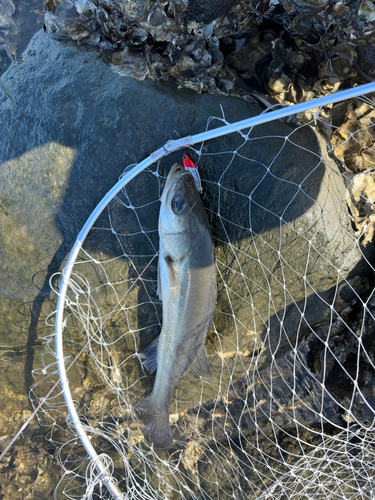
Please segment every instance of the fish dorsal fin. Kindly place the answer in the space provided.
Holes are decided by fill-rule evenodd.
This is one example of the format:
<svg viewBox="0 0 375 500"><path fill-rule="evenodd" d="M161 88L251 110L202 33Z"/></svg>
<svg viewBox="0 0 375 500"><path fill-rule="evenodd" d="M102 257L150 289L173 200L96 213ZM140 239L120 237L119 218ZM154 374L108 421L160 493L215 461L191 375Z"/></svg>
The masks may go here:
<svg viewBox="0 0 375 500"><path fill-rule="evenodd" d="M165 256L165 260L167 264L168 269L169 283L170 291L172 299L175 300L176 297L178 292L179 285L178 285L176 269L175 264L173 260L169 255Z"/></svg>
<svg viewBox="0 0 375 500"><path fill-rule="evenodd" d="M147 369L150 372L154 372L157 368L157 350L159 338L158 336L157 338L153 340L145 350L140 354L139 353L139 358L143 360L143 364Z"/></svg>
<svg viewBox="0 0 375 500"><path fill-rule="evenodd" d="M192 363L186 373L197 376L213 376L207 355L206 348L204 344L199 349Z"/></svg>

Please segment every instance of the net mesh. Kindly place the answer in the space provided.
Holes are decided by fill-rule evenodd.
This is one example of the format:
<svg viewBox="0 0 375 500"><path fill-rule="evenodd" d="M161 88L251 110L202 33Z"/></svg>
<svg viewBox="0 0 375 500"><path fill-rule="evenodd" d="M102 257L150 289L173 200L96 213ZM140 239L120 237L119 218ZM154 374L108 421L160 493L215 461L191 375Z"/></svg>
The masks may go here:
<svg viewBox="0 0 375 500"><path fill-rule="evenodd" d="M87 237L74 266L65 303L63 333L65 359L71 392L82 424L109 473L113 475L125 497L137 499L314 498L367 499L374 498L374 314L373 273L368 242L372 240L372 170L365 170L354 178L344 162L354 154L371 160L373 104L366 98L356 101L366 120L354 129L327 119L328 110L317 109L304 116L304 125L277 122L236 133L189 148L188 153L200 170L204 200L214 237L218 284L218 298L213 328L207 338L207 351L213 377L183 377L170 404L170 424L173 443L169 452L157 451L143 438L142 426L133 409L138 400L151 391L155 377L144 368L138 356L160 332L163 311L156 293L159 201L168 171L175 161L181 162L182 152L174 153L138 175L106 207ZM55 494L57 498L111 498L93 461L88 458L67 412L60 386L45 401L38 415L40 424L46 426L49 439L56 445L63 475ZM54 347L55 335L48 336L43 369L34 371L35 382L31 396L36 406L58 379ZM208 128L227 123L224 117L208 119ZM58 295L60 278L57 274L50 283ZM47 321L53 327L53 314Z"/></svg>

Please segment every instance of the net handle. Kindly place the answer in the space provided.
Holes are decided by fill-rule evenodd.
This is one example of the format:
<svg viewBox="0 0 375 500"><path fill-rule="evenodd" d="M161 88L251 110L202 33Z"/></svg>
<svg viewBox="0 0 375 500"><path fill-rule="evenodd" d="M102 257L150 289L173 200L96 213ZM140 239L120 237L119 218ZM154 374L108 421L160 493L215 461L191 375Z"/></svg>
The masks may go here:
<svg viewBox="0 0 375 500"><path fill-rule="evenodd" d="M84 225L75 242L66 265L62 271L61 281L58 296L55 323L55 344L57 364L61 386L70 417L81 441L89 456L94 462L103 482L113 497L117 500L122 500L126 497L120 490L115 480L109 473L103 461L96 452L80 420L71 394L65 365L63 348L64 312L65 300L71 274L79 252L89 232L99 216L116 194L141 172L154 163L173 152L198 143L232 133L258 125L283 118L315 108L367 94L375 91L375 81L354 88L345 90L312 100L265 113L257 116L220 127L195 135L169 141L161 148L156 151L125 174L120 179L104 197L96 207Z"/></svg>

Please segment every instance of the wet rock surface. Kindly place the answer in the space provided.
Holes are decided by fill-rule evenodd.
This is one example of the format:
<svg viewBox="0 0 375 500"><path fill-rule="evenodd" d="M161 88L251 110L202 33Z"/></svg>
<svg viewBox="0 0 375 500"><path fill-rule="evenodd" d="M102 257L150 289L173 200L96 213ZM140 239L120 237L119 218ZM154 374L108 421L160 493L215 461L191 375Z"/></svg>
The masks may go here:
<svg viewBox="0 0 375 500"><path fill-rule="evenodd" d="M220 113L221 98L206 95L202 98L192 91L177 91L174 85L146 82L141 85L134 79L121 77L86 50L81 51L74 46L61 45L40 32L30 44L22 63L12 67L2 78L0 104L7 130L1 137L1 174L4 181L1 193L1 237L3 250L1 288L3 296L24 300L32 299L35 292L32 267L39 261L42 267L51 261L53 255L59 250L61 259L71 247L79 230L97 203L117 180L126 165L139 161L169 140L205 129L206 117ZM260 109L231 98L228 102L228 118L235 120L256 114ZM35 283L41 287L43 280L39 274ZM100 76L102 92L95 84ZM32 89L43 98L32 95ZM88 197L83 201L82 192Z"/></svg>

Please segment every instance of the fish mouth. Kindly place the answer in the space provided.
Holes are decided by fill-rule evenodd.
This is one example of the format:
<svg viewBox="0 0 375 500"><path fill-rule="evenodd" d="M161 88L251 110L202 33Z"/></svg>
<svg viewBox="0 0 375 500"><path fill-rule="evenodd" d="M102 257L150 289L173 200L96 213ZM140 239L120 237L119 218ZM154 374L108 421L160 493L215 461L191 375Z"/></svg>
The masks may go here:
<svg viewBox="0 0 375 500"><path fill-rule="evenodd" d="M164 205L167 198L169 189L172 183L173 182L177 176L187 174L191 175L181 164L175 163L171 168L171 169L167 177L163 192L161 199L161 200Z"/></svg>

